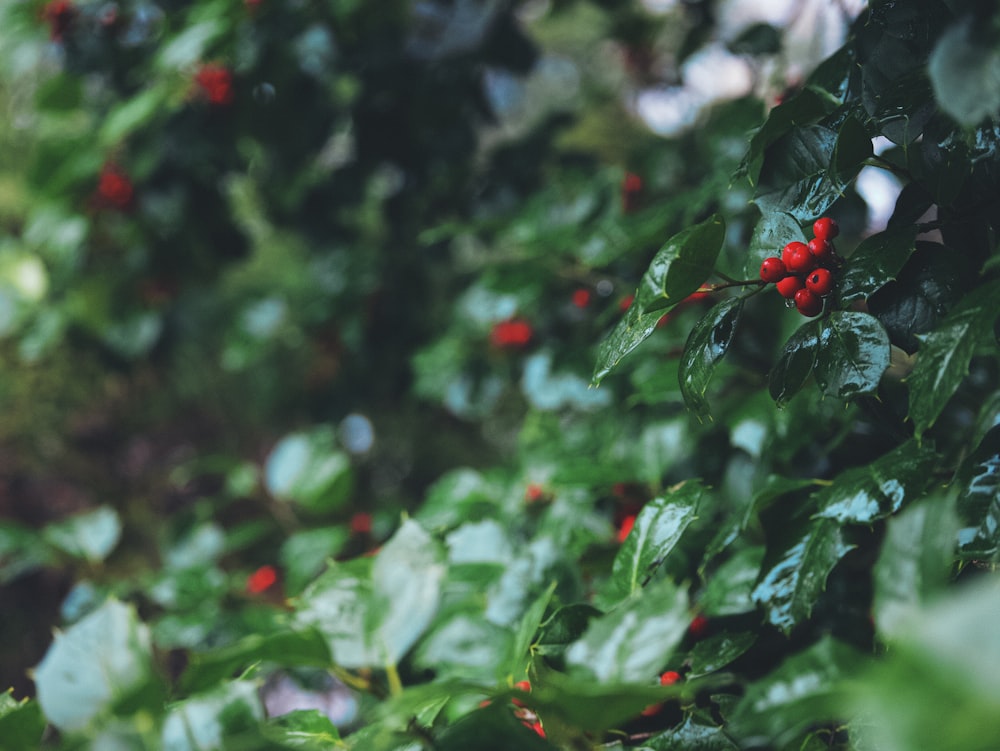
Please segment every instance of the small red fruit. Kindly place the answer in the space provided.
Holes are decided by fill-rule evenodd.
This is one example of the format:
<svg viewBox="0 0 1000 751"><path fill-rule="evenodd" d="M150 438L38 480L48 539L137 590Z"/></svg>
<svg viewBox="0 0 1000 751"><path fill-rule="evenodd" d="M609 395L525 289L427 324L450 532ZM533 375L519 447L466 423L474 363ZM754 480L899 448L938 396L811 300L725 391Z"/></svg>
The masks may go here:
<svg viewBox="0 0 1000 751"><path fill-rule="evenodd" d="M800 278L790 274L776 283L776 288L781 295L786 298L791 299L795 297L796 293L804 288L804 284Z"/></svg>
<svg viewBox="0 0 1000 751"><path fill-rule="evenodd" d="M534 503L543 499L545 495L545 491L539 484L532 483L527 486L525 493L525 500L529 503Z"/></svg>
<svg viewBox="0 0 1000 751"><path fill-rule="evenodd" d="M691 635L697 638L701 637L707 630L709 626L709 619L702 615L698 615L693 618L689 625L689 631Z"/></svg>
<svg viewBox="0 0 1000 751"><path fill-rule="evenodd" d="M787 269L784 262L779 257L767 257L762 263L760 269L760 277L764 282L771 283L775 283L784 278L787 273Z"/></svg>
<svg viewBox="0 0 1000 751"><path fill-rule="evenodd" d="M131 181L122 169L113 163L107 163L103 166L98 179L97 193L99 200L103 205L123 211L128 210L131 205L134 191Z"/></svg>
<svg viewBox="0 0 1000 751"><path fill-rule="evenodd" d="M805 274L817 267L817 260L806 245L801 243L792 243L795 247L788 253L788 257L785 262L788 272L798 274Z"/></svg>
<svg viewBox="0 0 1000 751"><path fill-rule="evenodd" d="M42 17L50 26L50 38L55 42L61 42L65 34L69 29L76 14L76 8L70 0L51 0L42 11Z"/></svg>
<svg viewBox="0 0 1000 751"><path fill-rule="evenodd" d="M639 196L643 189L643 182L641 177L637 174L631 172L627 172L622 183L622 211L626 214L634 212L639 206Z"/></svg>
<svg viewBox="0 0 1000 751"><path fill-rule="evenodd" d="M828 217L821 217L813 224L813 231L815 238L822 240L831 240L839 235L839 227L836 221Z"/></svg>
<svg viewBox="0 0 1000 751"><path fill-rule="evenodd" d="M232 74L226 67L218 64L210 63L202 66L194 76L195 83L200 87L202 93L210 104L218 106L231 104L234 98Z"/></svg>
<svg viewBox="0 0 1000 751"><path fill-rule="evenodd" d="M823 264L827 263L833 259L834 253L833 247L826 239L815 238L809 242L808 245L809 250L816 259L818 263Z"/></svg>
<svg viewBox="0 0 1000 751"><path fill-rule="evenodd" d="M585 288L580 288L575 290L572 296L572 302L575 307L583 309L587 307L591 300L591 291Z"/></svg>
<svg viewBox="0 0 1000 751"><path fill-rule="evenodd" d="M681 680L681 674L675 671L667 671L660 675L660 685L663 686L672 685Z"/></svg>
<svg viewBox="0 0 1000 751"><path fill-rule="evenodd" d="M833 274L828 270L823 268L819 268L810 273L806 278L805 284L808 290L821 297L828 295L832 291L834 284Z"/></svg>
<svg viewBox="0 0 1000 751"><path fill-rule="evenodd" d="M808 247L802 242L795 241L787 244L783 249L781 255L781 259L787 268L791 271L791 264L790 262L794 251L801 249L808 251Z"/></svg>
<svg viewBox="0 0 1000 751"><path fill-rule="evenodd" d="M531 693L531 686L530 682L526 680L518 681L514 686L514 688L522 692L527 693ZM512 698L511 700L514 705L523 708L526 706L520 699Z"/></svg>
<svg viewBox="0 0 1000 751"><path fill-rule="evenodd" d="M628 310L631 306L636 296L631 294L624 297L620 300L618 305L619 309L623 312Z"/></svg>
<svg viewBox="0 0 1000 751"><path fill-rule="evenodd" d="M533 329L530 323L522 319L512 319L495 324L491 333L491 342L500 349L513 349L522 348L529 344L533 336Z"/></svg>
<svg viewBox="0 0 1000 751"><path fill-rule="evenodd" d="M272 566L266 565L261 567L248 577L246 584L246 591L250 594L259 594L264 592L274 585L277 580L277 570Z"/></svg>
<svg viewBox="0 0 1000 751"><path fill-rule="evenodd" d="M617 533L617 540L619 543L623 543L634 527L636 515L630 514L623 519Z"/></svg>
<svg viewBox="0 0 1000 751"><path fill-rule="evenodd" d="M817 315L821 312L823 305L822 299L811 291L807 289L800 289L795 295L794 299L796 307L801 314L807 317L813 317Z"/></svg>
<svg viewBox="0 0 1000 751"><path fill-rule="evenodd" d="M372 529L372 518L371 514L363 512L358 512L353 515L350 521L351 532L357 535L370 533Z"/></svg>

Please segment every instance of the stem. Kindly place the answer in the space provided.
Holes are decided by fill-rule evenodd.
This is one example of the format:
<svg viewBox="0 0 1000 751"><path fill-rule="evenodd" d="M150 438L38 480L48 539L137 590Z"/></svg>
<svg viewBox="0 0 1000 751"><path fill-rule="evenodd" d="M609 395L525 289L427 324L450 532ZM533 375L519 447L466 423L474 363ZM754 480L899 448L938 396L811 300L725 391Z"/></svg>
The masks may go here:
<svg viewBox="0 0 1000 751"><path fill-rule="evenodd" d="M760 279L742 280L735 280L725 277L721 274L716 274L725 279L725 282L720 284L712 284L699 288L698 292L714 292L729 288L735 287L756 286L762 289L767 283Z"/></svg>
<svg viewBox="0 0 1000 751"><path fill-rule="evenodd" d="M864 160L863 164L867 166L871 166L889 171L893 174L904 178L909 182L913 182L914 178L911 172L907 169L890 161L879 155L874 155L868 159Z"/></svg>
<svg viewBox="0 0 1000 751"><path fill-rule="evenodd" d="M396 666L394 662L389 662L385 667L390 696L395 697L401 694L403 690L403 686Z"/></svg>

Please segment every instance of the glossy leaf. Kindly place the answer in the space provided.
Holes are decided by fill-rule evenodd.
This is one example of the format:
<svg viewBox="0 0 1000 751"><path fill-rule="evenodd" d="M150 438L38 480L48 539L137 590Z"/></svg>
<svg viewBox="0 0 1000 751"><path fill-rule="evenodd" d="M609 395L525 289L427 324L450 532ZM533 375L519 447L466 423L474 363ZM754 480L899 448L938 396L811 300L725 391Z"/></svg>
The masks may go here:
<svg viewBox="0 0 1000 751"><path fill-rule="evenodd" d="M741 549L725 562L712 574L699 601L700 611L707 616L723 616L740 614L754 611L756 607L751 595L758 578L765 551L762 546L752 546Z"/></svg>
<svg viewBox="0 0 1000 751"><path fill-rule="evenodd" d="M255 681L239 680L224 684L210 692L192 697L176 704L167 713L162 730L162 748L168 751L212 751L229 747L227 739L258 727L264 719L264 711Z"/></svg>
<svg viewBox="0 0 1000 751"><path fill-rule="evenodd" d="M479 613L459 613L430 629L415 651L413 661L418 667L434 671L441 677L467 678L488 681L495 676L506 672L511 651L511 633L506 629L488 621Z"/></svg>
<svg viewBox="0 0 1000 751"><path fill-rule="evenodd" d="M329 718L319 710L310 709L293 711L274 718L269 722L264 731L267 738L288 748L303 749L303 751L328 751L332 748L336 748L340 739L340 734Z"/></svg>
<svg viewBox="0 0 1000 751"><path fill-rule="evenodd" d="M62 633L57 633L54 641L35 671L35 678L38 700L49 722L65 731L81 730L120 701L146 686L152 679L152 649L149 629L139 621L133 608L115 600L110 600Z"/></svg>
<svg viewBox="0 0 1000 751"><path fill-rule="evenodd" d="M687 596L684 590L665 578L652 584L624 601L612 611L591 621L583 637L571 645L565 653L568 664L592 675L599 684L615 684L647 681L652 676L657 675L687 631L689 620Z"/></svg>
<svg viewBox="0 0 1000 751"><path fill-rule="evenodd" d="M752 594L753 599L764 608L768 622L788 633L797 625L809 617L816 602L825 588L827 576L840 559L854 547L844 541L840 527L830 519L817 519L804 524L789 524L781 538L769 546L762 568L762 575Z"/></svg>
<svg viewBox="0 0 1000 751"><path fill-rule="evenodd" d="M879 559L874 569L875 592L873 602L873 613L877 630L882 638L890 640L899 635L907 621L920 616L921 606L940 590L949 578L953 562L958 521L954 511L954 495L937 494L926 498L889 520Z"/></svg>
<svg viewBox="0 0 1000 751"><path fill-rule="evenodd" d="M637 593L652 578L656 571L680 540L685 530L696 518L698 507L706 494L705 488L697 481L688 481L662 497L653 500L646 504L636 518L633 529L621 546L613 562L611 589L617 597L624 597Z"/></svg>
<svg viewBox="0 0 1000 751"><path fill-rule="evenodd" d="M0 522L0 584L4 584L47 564L54 562L57 554L43 540L39 533L25 526L8 522Z"/></svg>
<svg viewBox="0 0 1000 751"><path fill-rule="evenodd" d="M937 42L928 62L928 72L936 101L943 110L964 126L973 127L1000 110L1000 52L995 45L987 43L978 33L973 16L969 15L946 30Z"/></svg>
<svg viewBox="0 0 1000 751"><path fill-rule="evenodd" d="M13 697L11 688L6 693L0 694L0 744L12 751L24 751L40 748L42 736L46 726L38 701L26 698L19 701Z"/></svg>
<svg viewBox="0 0 1000 751"><path fill-rule="evenodd" d="M856 117L848 117L841 125L837 135L837 139L831 159L830 176L843 189L856 177L864 161L872 156L873 152L872 140L866 129Z"/></svg>
<svg viewBox="0 0 1000 751"><path fill-rule="evenodd" d="M766 257L779 257L784 246L793 241L805 242L807 239L798 220L790 214L782 211L764 212L755 226L751 238L744 270L745 278L750 279L759 279L760 265Z"/></svg>
<svg viewBox="0 0 1000 751"><path fill-rule="evenodd" d="M876 391L882 376L891 361L888 335L877 319L865 313L848 311L835 311L822 321L813 372L817 383L824 394L844 399L863 395Z"/></svg>
<svg viewBox="0 0 1000 751"><path fill-rule="evenodd" d="M738 731L743 743L779 747L809 726L837 719L843 710L845 696L849 695L849 683L866 664L864 657L853 649L828 636L805 650L788 658L773 672L748 686L746 693L737 705L731 718L733 729Z"/></svg>
<svg viewBox="0 0 1000 751"><path fill-rule="evenodd" d="M720 216L714 215L702 223L689 227L668 240L656 255L640 282L635 300L620 322L601 344L592 380L593 385L597 385L623 358L637 347L655 330L657 322L667 312L700 287L711 274L725 238L725 225Z"/></svg>
<svg viewBox="0 0 1000 751"><path fill-rule="evenodd" d="M846 302L867 298L890 281L894 279L915 249L915 240L918 229L914 224L887 230L867 238L856 248L839 274L837 283L838 295L841 301Z"/></svg>
<svg viewBox="0 0 1000 751"><path fill-rule="evenodd" d="M484 751L508 751L515 748L527 751L552 751L555 747L523 724L508 710L501 706L491 705L485 708L467 715L449 727L435 739L433 747L441 751L466 751L473 748Z"/></svg>
<svg viewBox="0 0 1000 751"><path fill-rule="evenodd" d="M839 474L830 485L814 494L814 500L819 509L815 516L832 519L840 523L868 524L896 513L903 505L916 499L928 486L933 476L935 452L918 446L915 441L909 441L866 465L849 469Z"/></svg>
<svg viewBox="0 0 1000 751"><path fill-rule="evenodd" d="M763 213L781 211L789 213L801 222L809 221L823 214L841 194L843 186L829 171L838 134L826 127L815 125L793 130L769 148L761 172L759 186L754 200Z"/></svg>
<svg viewBox="0 0 1000 751"><path fill-rule="evenodd" d="M349 458L337 448L333 432L325 427L308 432L293 433L283 438L274 448L267 459L265 467L265 480L268 491L278 499L293 501L306 509L317 512L325 512L339 507L346 501L353 484L353 474Z"/></svg>
<svg viewBox="0 0 1000 751"><path fill-rule="evenodd" d="M680 389L686 405L700 418L708 416L709 410L705 395L716 366L726 353L734 338L745 299L740 297L727 299L717 305L693 327L689 335L682 355L679 376Z"/></svg>
<svg viewBox="0 0 1000 751"><path fill-rule="evenodd" d="M986 435L975 451L960 468L957 480L959 489L958 510L964 526L959 533L959 551L963 558L996 559L1000 551L1000 426L995 426Z"/></svg>
<svg viewBox="0 0 1000 751"><path fill-rule="evenodd" d="M992 322L998 317L996 301L1000 293L1000 283L992 282L973 291L930 333L922 337L915 368L907 380L910 389L909 414L918 437L933 426L947 402L955 392L968 372L970 361L977 347L990 341Z"/></svg>
<svg viewBox="0 0 1000 751"><path fill-rule="evenodd" d="M601 611L585 602L560 607L541 625L537 643L535 647L537 653L545 655L561 654L568 645L578 640L586 630L591 620L602 615Z"/></svg>
<svg viewBox="0 0 1000 751"><path fill-rule="evenodd" d="M770 372L768 380L770 394L778 406L783 406L797 393L801 390L812 373L817 357L817 353L820 346L820 322L810 321L799 327L787 341L781 354Z"/></svg>
<svg viewBox="0 0 1000 751"><path fill-rule="evenodd" d="M556 583L552 583L547 590L537 597L533 603L527 608L518 625L511 646L508 662L510 674L515 677L519 677L531 659L529 652L541 625L544 616L556 587Z"/></svg>
<svg viewBox="0 0 1000 751"><path fill-rule="evenodd" d="M697 678L717 671L727 666L745 653L753 646L757 639L757 634L746 631L732 633L725 631L699 641L692 649L688 658L690 669L687 675L688 679Z"/></svg>
<svg viewBox="0 0 1000 751"><path fill-rule="evenodd" d="M117 512L112 508L105 506L79 514L49 525L43 530L43 537L48 543L72 555L94 563L102 561L114 550L121 536L122 526Z"/></svg>
<svg viewBox="0 0 1000 751"><path fill-rule="evenodd" d="M740 748L726 733L722 728L697 722L693 717L688 716L680 725L644 741L640 751L736 751Z"/></svg>

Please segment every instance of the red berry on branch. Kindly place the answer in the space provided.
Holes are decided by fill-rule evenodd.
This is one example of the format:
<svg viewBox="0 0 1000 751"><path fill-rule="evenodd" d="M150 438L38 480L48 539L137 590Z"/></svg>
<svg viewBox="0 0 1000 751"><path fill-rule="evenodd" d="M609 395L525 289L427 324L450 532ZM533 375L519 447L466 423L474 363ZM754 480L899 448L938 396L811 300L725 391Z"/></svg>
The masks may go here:
<svg viewBox="0 0 1000 751"><path fill-rule="evenodd" d="M806 278L805 283L808 290L821 297L828 295L832 291L834 284L833 274L827 269L821 268L813 271Z"/></svg>
<svg viewBox="0 0 1000 751"><path fill-rule="evenodd" d="M261 567L248 577L246 584L246 591L250 594L259 594L264 592L273 586L277 581L277 570L272 566L266 565Z"/></svg>
<svg viewBox="0 0 1000 751"><path fill-rule="evenodd" d="M672 685L681 680L681 674L675 671L666 671L660 675L660 685L663 686Z"/></svg>
<svg viewBox="0 0 1000 751"><path fill-rule="evenodd" d="M195 83L200 87L202 93L210 104L218 106L231 104L234 98L232 74L226 67L219 64L211 63L202 66L194 76Z"/></svg>
<svg viewBox="0 0 1000 751"><path fill-rule="evenodd" d="M632 514L625 517L622 521L617 533L617 540L619 543L623 543L634 527L636 515Z"/></svg>
<svg viewBox="0 0 1000 751"><path fill-rule="evenodd" d="M771 283L775 283L784 278L787 273L787 269L783 261L777 257L768 257L762 263L760 269L760 277L764 282Z"/></svg>
<svg viewBox="0 0 1000 751"><path fill-rule="evenodd" d="M787 268L791 271L791 264L792 254L796 251L800 249L806 250L808 253L808 247L802 242L795 241L787 244L782 250L781 255L781 259Z"/></svg>
<svg viewBox="0 0 1000 751"><path fill-rule="evenodd" d="M52 0L43 8L42 17L50 26L50 38L56 42L61 42L64 35L71 25L76 13L76 6L69 0Z"/></svg>
<svg viewBox="0 0 1000 751"><path fill-rule="evenodd" d="M788 254L788 258L784 260L787 269L790 273L801 274L806 274L815 268L817 264L817 260L809 250L808 246L802 243L791 243L795 246Z"/></svg>
<svg viewBox="0 0 1000 751"><path fill-rule="evenodd" d="M815 238L808 243L808 248L819 264L825 264L832 260L834 255L833 247L826 239Z"/></svg>
<svg viewBox="0 0 1000 751"><path fill-rule="evenodd" d="M525 493L525 500L529 503L534 503L543 499L545 495L545 491L539 484L532 483L527 486Z"/></svg>
<svg viewBox="0 0 1000 751"><path fill-rule="evenodd" d="M804 288L804 284L800 278L790 274L776 283L776 290L784 297L790 299L794 298L795 294Z"/></svg>
<svg viewBox="0 0 1000 751"><path fill-rule="evenodd" d="M807 317L813 317L817 315L821 312L823 304L821 298L808 289L800 289L795 295L794 299L796 307L801 314Z"/></svg>
<svg viewBox="0 0 1000 751"><path fill-rule="evenodd" d="M709 619L702 615L694 617L689 625L689 631L691 635L697 638L701 637L707 630L709 626Z"/></svg>
<svg viewBox="0 0 1000 751"><path fill-rule="evenodd" d="M358 512L353 515L350 521L350 528L352 532L357 535L370 533L372 529L372 518L371 514L363 512Z"/></svg>
<svg viewBox="0 0 1000 751"><path fill-rule="evenodd" d="M572 302L574 306L582 309L587 307L591 300L591 291L585 288L580 288L575 290L572 296Z"/></svg>
<svg viewBox="0 0 1000 751"><path fill-rule="evenodd" d="M125 211L130 207L133 199L134 191L131 181L121 168L111 163L107 163L102 168L98 180L97 192L99 203L105 206Z"/></svg>
<svg viewBox="0 0 1000 751"><path fill-rule="evenodd" d="M831 240L839 235L839 227L836 221L828 217L821 217L813 224L813 231L815 238L823 240Z"/></svg>

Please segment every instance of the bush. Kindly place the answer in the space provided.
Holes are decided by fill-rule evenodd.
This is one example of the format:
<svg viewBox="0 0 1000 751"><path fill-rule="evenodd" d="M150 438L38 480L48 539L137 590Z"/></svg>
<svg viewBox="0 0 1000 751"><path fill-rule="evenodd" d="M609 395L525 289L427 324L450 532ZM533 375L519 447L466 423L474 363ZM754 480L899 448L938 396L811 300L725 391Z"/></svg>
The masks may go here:
<svg viewBox="0 0 1000 751"><path fill-rule="evenodd" d="M14 2L0 9L10 149L0 163L0 329L4 335L5 516L0 526L0 584L14 614L5 626L0 739L15 748L324 749L993 749L997 735L997 583L1000 455L996 225L1000 192L996 91L995 13L974 3L874 3L855 20L810 4L786 22L740 22L710 3L656 9L635 3L279 3L274 0L71 2ZM704 88L724 65L728 87ZM798 45L812 18L813 44Z"/></svg>

